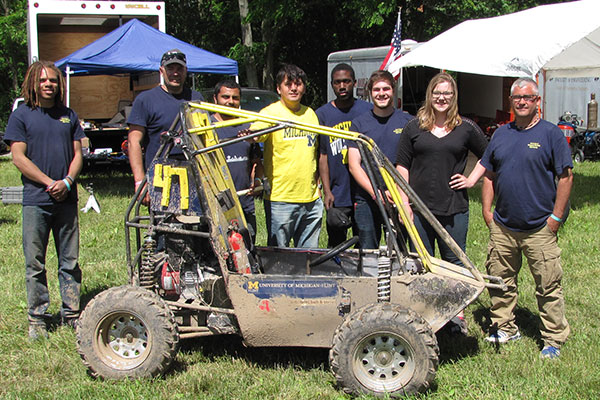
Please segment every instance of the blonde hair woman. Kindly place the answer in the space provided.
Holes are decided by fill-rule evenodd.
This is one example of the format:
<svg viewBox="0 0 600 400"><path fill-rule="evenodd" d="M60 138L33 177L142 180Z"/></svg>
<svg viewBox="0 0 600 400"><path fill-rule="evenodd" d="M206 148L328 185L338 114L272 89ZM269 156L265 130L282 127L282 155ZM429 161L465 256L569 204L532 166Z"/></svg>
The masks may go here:
<svg viewBox="0 0 600 400"><path fill-rule="evenodd" d="M397 169L461 248L465 252L469 215L469 206L467 188L472 187L485 170L478 162L474 172L467 179L463 174L466 166L469 150L481 159L487 145L487 140L481 130L474 122L459 115L457 101L458 94L456 82L449 74L439 73L431 79L427 89L425 101L417 113L417 117L407 124L401 136L398 148L396 162ZM430 254L434 255L436 241L442 259L457 264L463 264L421 215L414 213L414 221L422 240ZM460 321L463 330L465 329L464 322Z"/></svg>

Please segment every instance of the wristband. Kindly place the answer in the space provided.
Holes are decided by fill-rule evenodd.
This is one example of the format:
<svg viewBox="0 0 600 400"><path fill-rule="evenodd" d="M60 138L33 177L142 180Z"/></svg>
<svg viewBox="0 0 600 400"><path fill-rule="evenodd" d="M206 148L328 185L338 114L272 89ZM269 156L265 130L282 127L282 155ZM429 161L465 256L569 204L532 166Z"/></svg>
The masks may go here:
<svg viewBox="0 0 600 400"><path fill-rule="evenodd" d="M71 186L66 178L65 177L62 181L65 185L66 186L68 191L71 191Z"/></svg>
<svg viewBox="0 0 600 400"><path fill-rule="evenodd" d="M71 184L75 183L74 182L74 179L69 175L68 174L65 178L69 180L70 180Z"/></svg>
<svg viewBox="0 0 600 400"><path fill-rule="evenodd" d="M562 219L558 217L552 213L550 216L550 218L551 218L556 221L560 223L562 222Z"/></svg>

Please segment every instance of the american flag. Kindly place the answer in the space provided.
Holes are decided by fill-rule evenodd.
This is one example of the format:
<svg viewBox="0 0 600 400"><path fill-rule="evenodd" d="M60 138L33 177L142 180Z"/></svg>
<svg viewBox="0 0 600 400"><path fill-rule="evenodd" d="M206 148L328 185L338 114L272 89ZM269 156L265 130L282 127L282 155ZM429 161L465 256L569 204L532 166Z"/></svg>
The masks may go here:
<svg viewBox="0 0 600 400"><path fill-rule="evenodd" d="M390 45L390 49L381 65L380 70L387 70L390 65L396 60L401 57L401 10L399 10L396 24ZM399 73L394 76L395 79L399 76Z"/></svg>

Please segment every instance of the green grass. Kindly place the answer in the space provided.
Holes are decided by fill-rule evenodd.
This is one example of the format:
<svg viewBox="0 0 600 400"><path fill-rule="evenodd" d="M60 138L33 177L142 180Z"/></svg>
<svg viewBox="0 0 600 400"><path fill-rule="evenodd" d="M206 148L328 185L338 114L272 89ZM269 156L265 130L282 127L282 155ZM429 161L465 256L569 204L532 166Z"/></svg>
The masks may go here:
<svg viewBox="0 0 600 400"><path fill-rule="evenodd" d="M26 337L27 326L21 230L21 206L0 204L0 305L0 399L43 399L50 398L155 399L344 399L348 397L334 388L334 380L327 363L327 351L320 349L246 349L237 338L217 337L184 342L172 369L165 377L153 380L106 382L90 378L76 351L74 333L67 328L53 327L48 341L30 343ZM572 334L562 351L562 359L557 362L544 362L539 359L540 334L537 328L538 314L531 275L525 266L520 276L520 295L517 316L524 339L497 349L483 341L489 300L485 293L466 310L470 336L460 339L440 336L440 364L434 389L419 398L426 399L595 399L600 397L600 346L598 338L600 323L600 244L598 224L600 220L600 163L586 162L575 167L576 180L572 198L573 210L560 234L563 260L567 316L572 328ZM81 237L80 261L83 271L83 303L105 288L126 282L123 217L132 189L132 180L126 173L105 172L81 177L82 184L92 182L103 213L80 213ZM488 233L481 218L479 188L471 192L471 218L467 253L482 270L486 255ZM51 242L47 259L52 312L56 315L59 309L59 297L56 271L56 255ZM0 186L20 186L20 176L8 158L0 158ZM259 224L259 243L265 243L263 220ZM86 203L87 193L80 187L80 209Z"/></svg>

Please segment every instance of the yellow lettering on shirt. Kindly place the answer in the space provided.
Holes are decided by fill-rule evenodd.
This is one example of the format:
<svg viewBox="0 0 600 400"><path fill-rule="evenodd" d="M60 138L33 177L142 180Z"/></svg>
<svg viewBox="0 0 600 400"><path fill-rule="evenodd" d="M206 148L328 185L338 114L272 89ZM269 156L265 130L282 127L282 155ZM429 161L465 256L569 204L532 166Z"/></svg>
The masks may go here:
<svg viewBox="0 0 600 400"><path fill-rule="evenodd" d="M533 149L537 149L541 147L541 145L539 143L535 142L530 142L528 145L529 148Z"/></svg>
<svg viewBox="0 0 600 400"><path fill-rule="evenodd" d="M352 123L351 121L344 121L332 127L335 129L337 129L349 131Z"/></svg>

